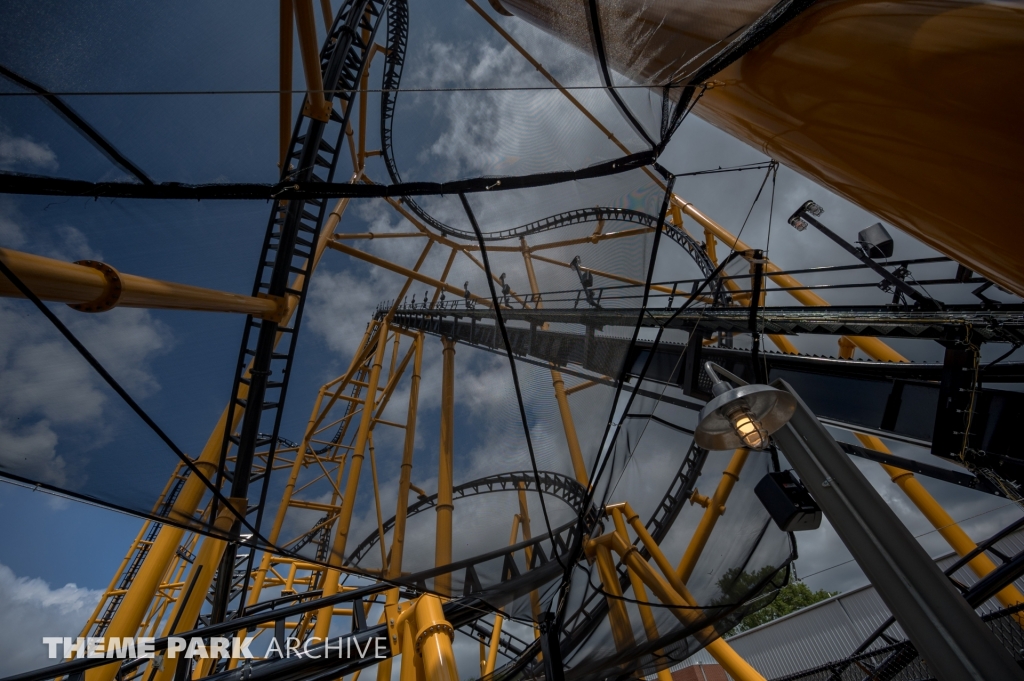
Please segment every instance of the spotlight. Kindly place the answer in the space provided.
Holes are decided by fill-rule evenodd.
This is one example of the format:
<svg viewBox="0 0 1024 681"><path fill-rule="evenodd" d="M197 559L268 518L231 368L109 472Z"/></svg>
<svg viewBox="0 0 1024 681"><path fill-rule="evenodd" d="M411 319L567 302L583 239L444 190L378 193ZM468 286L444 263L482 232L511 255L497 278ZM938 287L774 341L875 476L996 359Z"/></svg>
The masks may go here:
<svg viewBox="0 0 1024 681"><path fill-rule="evenodd" d="M812 201L806 201L788 220L789 224L799 231L804 231L808 225L808 221L804 219L802 214L806 213L818 217L822 215L824 211L822 207Z"/></svg>
<svg viewBox="0 0 1024 681"><path fill-rule="evenodd" d="M699 415L699 423L695 432L695 440L700 447L710 450L722 450L743 447L759 450L767 446L769 437L790 420L796 408L796 402L789 393L764 385L745 385L733 388L716 374L714 363L707 362L704 369L712 380L712 392L715 397L704 406Z"/></svg>

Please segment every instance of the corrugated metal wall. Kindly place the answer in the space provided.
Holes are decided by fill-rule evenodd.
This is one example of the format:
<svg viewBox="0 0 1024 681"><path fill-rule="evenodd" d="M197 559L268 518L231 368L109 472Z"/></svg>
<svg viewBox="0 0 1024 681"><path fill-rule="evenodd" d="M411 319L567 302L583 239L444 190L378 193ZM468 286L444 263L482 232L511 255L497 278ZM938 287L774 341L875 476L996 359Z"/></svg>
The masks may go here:
<svg viewBox="0 0 1024 681"><path fill-rule="evenodd" d="M727 639L734 649L767 679L777 678L846 658L889 617L890 613L873 587L868 585L839 595ZM1024 532L1018 532L998 542L995 547L1002 554L1011 557L1024 550ZM715 664L707 651L701 651L672 669L673 671L697 664ZM966 565L952 575L956 580L969 587L979 580ZM943 571L954 564L959 557L951 553L937 559L936 563ZM978 609L979 614L986 614L1002 608L993 598ZM887 629L886 634L893 639L904 639L905 635L897 624ZM883 648L887 643L881 639L872 648ZM1015 584L1024 593L1024 578ZM997 565L1001 561L992 555Z"/></svg>

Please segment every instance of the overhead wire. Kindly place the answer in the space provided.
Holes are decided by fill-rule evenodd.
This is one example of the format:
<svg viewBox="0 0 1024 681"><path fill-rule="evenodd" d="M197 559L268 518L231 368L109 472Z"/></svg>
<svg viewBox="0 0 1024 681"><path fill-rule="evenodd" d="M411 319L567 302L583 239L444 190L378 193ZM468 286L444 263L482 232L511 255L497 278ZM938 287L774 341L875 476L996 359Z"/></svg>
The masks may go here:
<svg viewBox="0 0 1024 681"><path fill-rule="evenodd" d="M288 94L305 95L309 93L336 94L360 93L365 92L370 94L391 93L473 92L518 92L541 91L647 89L667 87L661 84L628 84L626 85L564 85L560 87L548 86L435 87L375 88L353 88L310 90L251 89L247 90L168 90L134 91L101 90L93 91L50 91L49 94L65 97L72 96L195 96L218 95L273 95ZM20 92L0 92L0 97L36 96L32 93Z"/></svg>

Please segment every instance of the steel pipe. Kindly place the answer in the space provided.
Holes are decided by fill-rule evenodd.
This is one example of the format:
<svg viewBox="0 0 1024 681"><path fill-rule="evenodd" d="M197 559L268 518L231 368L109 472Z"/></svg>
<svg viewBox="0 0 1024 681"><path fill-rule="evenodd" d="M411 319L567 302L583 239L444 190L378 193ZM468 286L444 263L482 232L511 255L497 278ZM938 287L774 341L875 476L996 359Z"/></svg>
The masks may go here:
<svg viewBox="0 0 1024 681"><path fill-rule="evenodd" d="M66 303L75 309L85 312L101 312L117 307L130 307L154 309L171 309L249 314L266 319L280 319L284 309L283 299L249 296L121 273L107 264L92 260L84 260L73 263L8 249L0 249L0 259L42 300ZM17 287L0 275L0 297L22 297Z"/></svg>

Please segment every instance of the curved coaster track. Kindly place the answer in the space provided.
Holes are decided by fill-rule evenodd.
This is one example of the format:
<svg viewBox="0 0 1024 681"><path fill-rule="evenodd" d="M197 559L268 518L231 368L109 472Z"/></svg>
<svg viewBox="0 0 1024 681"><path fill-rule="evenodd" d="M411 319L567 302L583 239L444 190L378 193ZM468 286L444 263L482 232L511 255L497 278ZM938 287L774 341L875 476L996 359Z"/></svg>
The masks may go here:
<svg viewBox="0 0 1024 681"><path fill-rule="evenodd" d="M356 95L372 54L373 43L383 17L387 16L387 37L381 99L381 155L393 183L402 182L393 151L393 121L408 39L409 21L407 0L347 0L340 9L320 55L325 95L335 92L342 103L341 114L332 106L327 122L300 115L293 133L281 181L333 181ZM269 446L266 469L271 467L280 423L281 411L303 304L310 277L313 252L326 216L326 200L275 201L253 294L297 297L295 321L291 328L249 318L236 371L236 391L243 384L249 388L249 400L236 400L246 412L239 438L230 438L239 448ZM456 498L522 489L559 498L573 509L577 519L520 543L434 569L402 577L399 582L423 593L432 577L463 571L463 595L444 607L453 626L471 629L476 619L563 576L577 524L583 521L589 529L597 522L598 510L583 507L587 492L575 480L552 472L499 474L461 484L452 490ZM513 239L577 224L600 221L631 223L656 230L658 218L636 210L596 207L566 211L509 229L482 234L485 242ZM699 477L707 452L692 445L646 527L657 542L663 540ZM607 615L608 603L599 590L589 590L577 610L565 616L561 640L562 653L568 655L588 638ZM244 678L318 678L313 669L324 666L311 661L279 660L255 664ZM683 230L667 224L663 232L686 251L707 278L716 268L703 247ZM445 225L408 197L402 201L419 218L445 236L474 240L477 234ZM350 553L347 563L355 569L380 540L380 533L371 533ZM259 399L257 379L261 371L278 371L279 382L267 382L266 390L279 390L277 399ZM478 567L497 560L502 564L499 583L485 587L479 578ZM523 651L506 631L500 643L504 650L522 650L520 664L535 657L538 641ZM416 501L408 510L409 517L437 506L437 494ZM270 339L278 332L289 336L286 352L274 352ZM259 428L260 419L267 410L275 412L272 428ZM518 569L515 553L532 556L525 570ZM625 567L617 573L624 589L629 585ZM285 284L291 275L299 276L299 288ZM394 527L394 516L384 523L385 533ZM238 672L225 672L210 678L238 676ZM370 630L355 632L353 636L366 636ZM246 379L246 364L253 364Z"/></svg>

